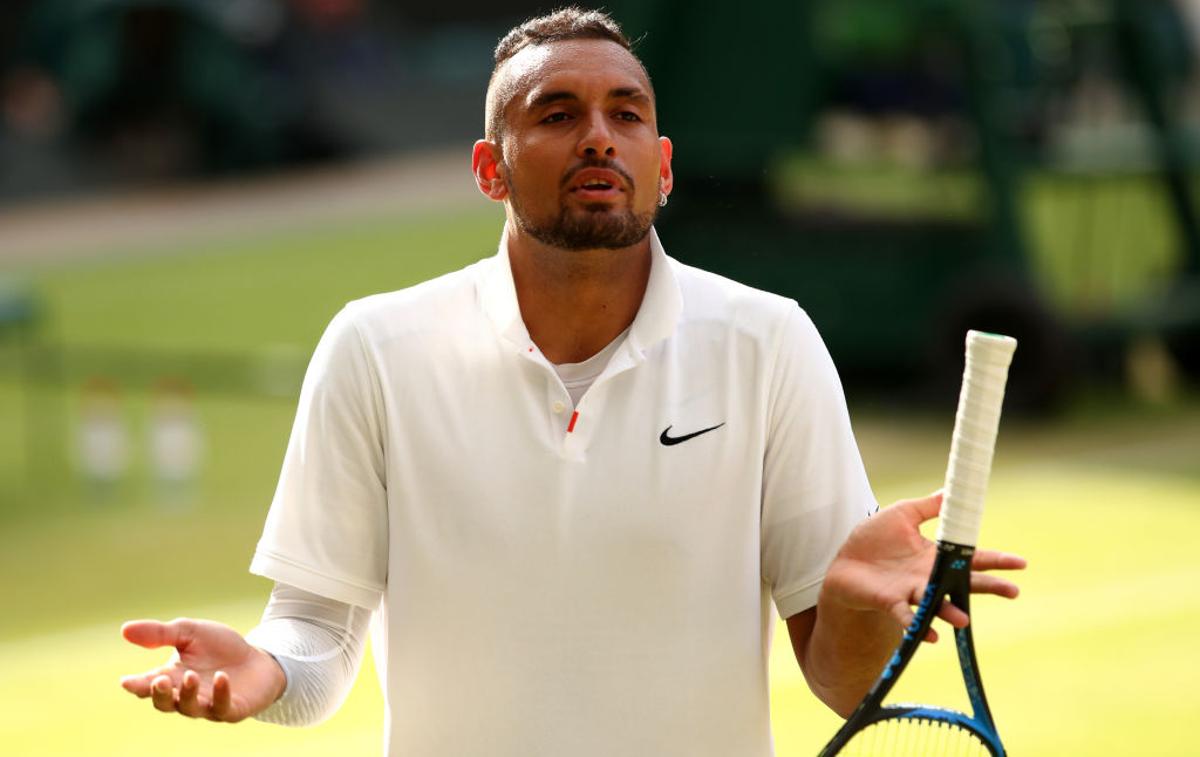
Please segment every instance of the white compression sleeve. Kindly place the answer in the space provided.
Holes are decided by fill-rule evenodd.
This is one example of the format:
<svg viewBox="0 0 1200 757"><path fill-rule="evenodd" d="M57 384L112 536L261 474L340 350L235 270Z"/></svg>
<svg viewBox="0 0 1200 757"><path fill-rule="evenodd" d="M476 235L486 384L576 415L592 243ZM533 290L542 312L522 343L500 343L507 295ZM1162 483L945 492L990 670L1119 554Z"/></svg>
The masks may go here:
<svg viewBox="0 0 1200 757"><path fill-rule="evenodd" d="M331 716L343 702L353 683L362 660L371 611L312 594L286 584L276 583L259 625L247 634L247 641L274 656L285 672L287 683L284 693L272 706L257 715L258 720L292 726L313 725Z"/></svg>

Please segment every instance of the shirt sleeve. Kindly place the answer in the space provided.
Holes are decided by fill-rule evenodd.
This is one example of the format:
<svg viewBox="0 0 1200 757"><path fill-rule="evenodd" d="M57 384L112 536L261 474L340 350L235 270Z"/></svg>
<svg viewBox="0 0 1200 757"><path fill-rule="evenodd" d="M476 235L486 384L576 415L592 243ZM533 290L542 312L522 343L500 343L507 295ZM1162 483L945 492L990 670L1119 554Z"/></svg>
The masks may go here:
<svg viewBox="0 0 1200 757"><path fill-rule="evenodd" d="M768 437L764 462L761 553L763 579L768 583L780 617L787 618L815 605L828 566L855 525L878 509L854 438L840 380L826 348L810 319L802 310L793 307L781 329L768 402Z"/></svg>
<svg viewBox="0 0 1200 757"><path fill-rule="evenodd" d="M333 319L317 346L303 382L297 413L273 501L250 568L251 572L334 600L374 610L386 585L388 536L381 388L354 318L351 305Z"/></svg>
<svg viewBox="0 0 1200 757"><path fill-rule="evenodd" d="M316 724L331 716L341 705L352 687L362 660L371 613L363 608L339 602L277 582L259 625L247 634L247 641L272 655L284 671L287 683L284 693L268 708L254 717L258 720L290 726L303 726Z"/></svg>

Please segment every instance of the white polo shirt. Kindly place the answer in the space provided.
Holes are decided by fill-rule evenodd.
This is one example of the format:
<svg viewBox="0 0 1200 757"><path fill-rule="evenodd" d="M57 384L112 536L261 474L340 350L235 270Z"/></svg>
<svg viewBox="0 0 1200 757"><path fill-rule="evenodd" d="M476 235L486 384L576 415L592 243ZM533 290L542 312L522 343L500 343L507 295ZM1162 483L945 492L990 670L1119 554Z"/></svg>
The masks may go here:
<svg viewBox="0 0 1200 757"><path fill-rule="evenodd" d="M767 672L773 600L784 618L814 605L826 567L854 524L876 508L853 437L838 377L816 330L797 304L668 259L652 231L653 262L645 298L625 340L574 409L561 380L530 338L520 316L504 237L498 255L413 288L354 301L335 317L312 357L277 490L251 571L346 603L382 609L375 652L387 703L387 754L408 756L577 757L625 755L751 757L771 754Z"/></svg>

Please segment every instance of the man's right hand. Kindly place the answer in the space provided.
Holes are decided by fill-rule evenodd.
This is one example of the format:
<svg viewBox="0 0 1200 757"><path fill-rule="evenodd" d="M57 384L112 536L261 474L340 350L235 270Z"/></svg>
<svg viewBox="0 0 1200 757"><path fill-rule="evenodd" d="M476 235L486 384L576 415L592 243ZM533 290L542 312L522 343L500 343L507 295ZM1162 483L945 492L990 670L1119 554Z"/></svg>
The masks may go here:
<svg viewBox="0 0 1200 757"><path fill-rule="evenodd" d="M163 666L143 673L122 678L121 686L140 698L151 698L156 709L165 712L177 712L185 716L225 722L237 722L265 710L282 694L286 685L286 677L281 667L269 654L251 645L234 629L216 622L181 618L166 623L152 620L131 621L123 625L122 634L126 640L145 648L174 647L177 653Z"/></svg>

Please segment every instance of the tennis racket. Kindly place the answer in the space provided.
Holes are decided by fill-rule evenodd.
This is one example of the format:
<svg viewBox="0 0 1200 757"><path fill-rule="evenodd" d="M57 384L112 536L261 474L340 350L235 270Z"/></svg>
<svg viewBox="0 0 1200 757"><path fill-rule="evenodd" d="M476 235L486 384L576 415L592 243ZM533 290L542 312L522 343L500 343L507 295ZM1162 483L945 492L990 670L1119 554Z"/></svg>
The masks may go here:
<svg viewBox="0 0 1200 757"><path fill-rule="evenodd" d="M969 614L971 562L978 536L1009 364L1017 344L1013 338L969 330L966 340L966 362L944 488L937 538L937 554L923 597L900 643L874 685L843 726L821 752L820 757L836 755L869 755L880 757L953 754L1001 757L1005 754L982 688L970 625L955 631L956 650L973 714L935 706L911 704L882 704L917 650L945 598Z"/></svg>

